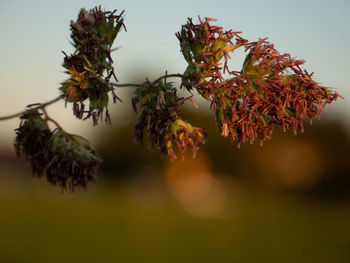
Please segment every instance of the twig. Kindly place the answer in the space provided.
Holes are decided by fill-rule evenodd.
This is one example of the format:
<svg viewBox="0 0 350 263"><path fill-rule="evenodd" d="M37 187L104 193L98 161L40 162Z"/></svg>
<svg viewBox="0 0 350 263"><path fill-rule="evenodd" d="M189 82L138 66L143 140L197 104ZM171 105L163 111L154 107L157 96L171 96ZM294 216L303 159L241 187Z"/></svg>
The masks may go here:
<svg viewBox="0 0 350 263"><path fill-rule="evenodd" d="M144 85L142 84L135 84L129 83L125 84L109 83L111 85L115 87L140 87Z"/></svg>
<svg viewBox="0 0 350 263"><path fill-rule="evenodd" d="M32 108L34 110L43 108L58 101L63 98L63 95L61 95L57 97L56 98L44 103L40 103L39 105ZM25 110L18 113L10 115L0 117L0 121L7 120L18 117L19 116L26 112L26 110Z"/></svg>
<svg viewBox="0 0 350 263"><path fill-rule="evenodd" d="M182 78L185 76L182 74L176 73L178 74L166 74L160 77L152 82L154 84L160 81L165 78L166 80L166 78L177 77Z"/></svg>
<svg viewBox="0 0 350 263"><path fill-rule="evenodd" d="M166 74L162 76L151 82L153 84L154 84L162 80L162 79L178 77L183 79L184 75L178 73L176 74ZM115 87L140 87L144 86L143 84L139 84L129 83L123 84L111 83L109 84Z"/></svg>

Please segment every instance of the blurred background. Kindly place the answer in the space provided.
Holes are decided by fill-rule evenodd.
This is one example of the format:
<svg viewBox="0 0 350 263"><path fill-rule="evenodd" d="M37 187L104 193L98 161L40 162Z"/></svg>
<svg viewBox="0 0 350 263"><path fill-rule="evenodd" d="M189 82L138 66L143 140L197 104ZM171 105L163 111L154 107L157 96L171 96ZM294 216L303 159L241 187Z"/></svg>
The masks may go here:
<svg viewBox="0 0 350 263"><path fill-rule="evenodd" d="M133 126L136 120L130 104L133 88L122 88L116 92L124 102L111 106L112 126L100 125L94 128L89 121L81 121L73 118L70 107L60 103L48 107L48 111L66 130L80 134L91 140L104 159L98 181L87 190L61 193L60 189L49 185L45 180L33 178L28 164L16 158L13 148L14 130L20 124L17 119L0 122L0 262L239 262L350 262L350 124L348 114L350 106L347 100L350 94L347 84L350 38L348 33L350 4L348 0L317 1L197 1L12 1L0 0L0 35L1 116L21 111L28 104L47 101L58 95L58 86L66 77L61 66L63 59L62 49L67 53L74 51L69 43L69 21L76 18L79 8L84 7L88 9L100 4L106 9L126 10L127 33L121 32L114 45L121 48L114 53L115 68L120 83L137 83L163 75L166 69L170 73L183 72L186 66L175 35L187 18L199 15L217 18L224 28L243 32L242 36L252 41L258 37L269 37L278 50L306 60L305 68L310 72L315 71L315 80L340 92L346 98L327 106L321 120L315 120L312 126L306 124L304 135L295 136L275 130L271 141L267 141L264 146L245 144L239 149L228 139L221 137L208 104L195 95L194 100L200 108L196 109L190 104L183 107L182 116L196 126L203 127L208 134L207 144L202 145L196 159L190 157L172 163L160 158L159 152L148 151L148 146L135 144L133 138ZM232 68L240 69L245 54L239 52L232 56Z"/></svg>

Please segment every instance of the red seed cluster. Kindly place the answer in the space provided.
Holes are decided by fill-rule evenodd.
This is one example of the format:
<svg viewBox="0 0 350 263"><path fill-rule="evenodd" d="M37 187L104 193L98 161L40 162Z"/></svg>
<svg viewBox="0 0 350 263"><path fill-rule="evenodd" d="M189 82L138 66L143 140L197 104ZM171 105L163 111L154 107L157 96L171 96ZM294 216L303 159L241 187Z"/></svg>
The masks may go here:
<svg viewBox="0 0 350 263"><path fill-rule="evenodd" d="M207 99L210 99L215 92L216 87L224 81L223 73L228 70L227 62L230 59L229 52L241 46L248 41L239 36L240 32L224 31L222 27L210 25L210 21L215 21L214 19L206 18L202 21L199 17L200 24L193 24L193 20L189 18L187 24L183 25L181 31L176 34L176 35L180 42L181 50L186 60L189 64L185 72L185 76L182 84L189 90L196 89L201 95ZM224 58L224 64L219 62Z"/></svg>
<svg viewBox="0 0 350 263"><path fill-rule="evenodd" d="M303 120L319 118L324 107L341 96L336 92L321 86L312 79L312 75L300 68L304 61L294 59L288 54L280 54L267 39L260 39L256 42L249 42L240 36L239 32L223 31L222 27L210 25L213 19L205 18L204 22L200 19L198 24L193 24L191 18L182 28L181 32L177 33L183 55L189 64L184 74L183 85L189 90L195 89L205 98L211 102L211 106L216 112L216 119L223 136L231 135L232 139L237 141L239 146L241 142L254 142L256 138L262 142L267 139L271 138L274 126L281 128L285 131L290 130L297 134L298 129L303 133ZM230 58L229 52L243 46L247 55L240 71L230 71L227 64ZM230 77L228 78L223 77L226 71Z"/></svg>

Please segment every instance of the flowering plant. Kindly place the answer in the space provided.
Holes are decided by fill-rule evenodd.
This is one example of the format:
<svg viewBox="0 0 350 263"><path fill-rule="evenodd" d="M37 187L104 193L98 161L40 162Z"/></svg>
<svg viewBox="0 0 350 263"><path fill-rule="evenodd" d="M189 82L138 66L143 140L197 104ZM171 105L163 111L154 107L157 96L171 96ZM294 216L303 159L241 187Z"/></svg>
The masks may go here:
<svg viewBox="0 0 350 263"><path fill-rule="evenodd" d="M49 117L46 111L46 106L63 99L67 104L72 103L74 115L81 120L91 118L94 126L104 119L107 124L111 124L109 112L109 93L114 103L119 99L115 93L115 87L129 86L136 87L132 101L132 106L138 117L134 130L135 140L142 143L147 136L151 148L160 150L162 156L174 161L177 150L183 159L189 147L194 158L199 148L199 143L205 143L206 135L202 128L195 127L180 117L180 109L187 100L198 108L192 99L194 91L208 101L216 117L216 121L223 137L229 136L236 142L238 147L243 143L258 140L262 143L271 138L275 126L285 131L292 130L294 134L303 133L303 121L320 118L323 108L341 96L335 91L319 85L306 70L300 68L304 61L293 58L288 54L280 54L266 38L251 43L242 37L240 32L224 31L222 27L213 24L216 20L209 18L199 19L198 25L190 18L176 35L180 43L181 51L188 65L182 74L166 74L153 81L147 80L140 84L118 84L111 55L113 44L119 32L125 28L123 15L124 11L117 16L116 12L102 11L100 7L89 10L81 9L76 21L71 21L71 38L75 51L69 55L65 54L63 65L69 77L59 87L61 96L43 104L32 104L22 113L1 117L0 121L20 116L22 122L16 131L15 148L18 155L23 157L31 163L33 175L40 177L45 176L49 182L64 189L84 188L96 178L101 159L89 142L80 136L67 133L56 121ZM229 68L230 53L242 47L247 55L240 70L236 71ZM169 78L181 78L181 87L191 94L187 97L178 97L176 85ZM53 130L49 128L49 121L57 127ZM90 104L86 110L86 100Z"/></svg>
<svg viewBox="0 0 350 263"><path fill-rule="evenodd" d="M231 135L232 139L238 141L238 146L243 142L250 141L251 143L256 139L263 141L271 138L274 127L279 127L285 131L291 128L296 135L298 128L303 132L303 119L308 118L312 123L312 119L320 117L322 109L328 104L340 97L338 93L318 85L307 71L300 68L304 61L294 59L288 54L280 54L267 39L260 39L255 42L250 42L240 36L240 32L225 31L220 27L210 25L211 18L205 18L203 22L200 18L200 24L194 24L190 18L177 35L181 45L181 50L189 65L184 73L183 84L188 90L196 89L204 98L211 102L212 107L216 113L216 120L223 136ZM242 46L247 53L241 71L230 71L228 65L229 53ZM230 77L225 79L223 75L226 71Z"/></svg>
<svg viewBox="0 0 350 263"><path fill-rule="evenodd" d="M87 12L84 8L80 10L77 21L71 21L72 43L76 51L69 56L65 54L63 66L67 69L66 73L69 74L69 79L63 82L60 88L66 101L73 103L73 114L80 119L87 113L84 119L92 117L95 126L105 113L105 121L110 123L110 118L108 110L108 94L111 90L114 102L119 98L114 94L113 86L109 83L112 76L117 81L114 71L111 53L112 45L119 32L124 27L123 11L120 15L115 15L116 11L110 12L103 12L99 6ZM89 99L90 106L88 111L85 111L84 100Z"/></svg>
<svg viewBox="0 0 350 263"><path fill-rule="evenodd" d="M205 135L201 128L193 127L187 122L183 121L179 115L180 108L188 98L181 98L177 97L176 90L171 83L169 83L158 81L154 83L147 81L135 91L135 96L132 101L134 110L136 113L140 107L140 112L139 117L135 126L135 140L142 143L145 131L149 139L151 147L160 149L163 155L172 160L176 158L173 147L175 143L183 158L187 147L191 147L194 157L198 149L197 145L198 142L205 143Z"/></svg>

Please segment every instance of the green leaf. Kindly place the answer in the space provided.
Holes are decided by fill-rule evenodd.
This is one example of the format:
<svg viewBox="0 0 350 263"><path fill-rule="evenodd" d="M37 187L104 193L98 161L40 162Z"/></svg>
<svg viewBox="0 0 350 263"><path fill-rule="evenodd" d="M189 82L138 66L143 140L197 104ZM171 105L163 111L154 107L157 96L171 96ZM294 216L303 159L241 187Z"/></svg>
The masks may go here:
<svg viewBox="0 0 350 263"><path fill-rule="evenodd" d="M252 59L252 53L250 52L246 57L243 63L242 71L241 72L242 74L246 72L247 72L251 65Z"/></svg>
<svg viewBox="0 0 350 263"><path fill-rule="evenodd" d="M224 108L221 106L217 106L216 111L216 119L219 125L221 126L224 121Z"/></svg>
<svg viewBox="0 0 350 263"><path fill-rule="evenodd" d="M197 75L198 74L196 65L192 63L190 64L189 64L184 73L185 76L192 77Z"/></svg>
<svg viewBox="0 0 350 263"><path fill-rule="evenodd" d="M182 43L181 42L182 52L184 57L186 61L190 64L192 63L192 59L190 51L190 49L189 45L187 41L186 41Z"/></svg>

